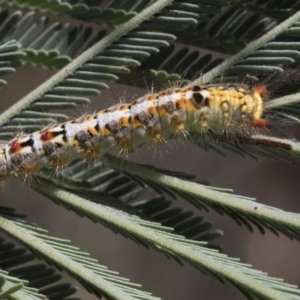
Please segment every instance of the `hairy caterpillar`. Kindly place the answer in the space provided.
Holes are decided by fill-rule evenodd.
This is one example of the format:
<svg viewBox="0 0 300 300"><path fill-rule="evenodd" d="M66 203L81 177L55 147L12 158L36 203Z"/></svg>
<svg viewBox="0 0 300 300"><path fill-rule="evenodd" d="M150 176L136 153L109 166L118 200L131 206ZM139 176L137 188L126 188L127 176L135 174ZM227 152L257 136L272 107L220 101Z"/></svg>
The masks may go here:
<svg viewBox="0 0 300 300"><path fill-rule="evenodd" d="M13 174L28 175L44 167L49 166L56 168L66 164L83 155L90 160L114 150L129 152L145 143L150 142L161 144L164 140L176 135L184 135L187 131L192 131L201 135L211 132L217 135L230 134L230 135L247 133L254 127L264 128L266 124L265 120L261 118L264 105L263 96L267 89L263 86L258 86L251 89L245 86L235 87L203 87L195 85L182 88L172 88L164 90L156 94L148 94L128 104L119 104L93 114L82 116L76 119L70 120L62 124L48 126L39 131L23 136L18 136L12 140L0 149L0 181Z"/></svg>

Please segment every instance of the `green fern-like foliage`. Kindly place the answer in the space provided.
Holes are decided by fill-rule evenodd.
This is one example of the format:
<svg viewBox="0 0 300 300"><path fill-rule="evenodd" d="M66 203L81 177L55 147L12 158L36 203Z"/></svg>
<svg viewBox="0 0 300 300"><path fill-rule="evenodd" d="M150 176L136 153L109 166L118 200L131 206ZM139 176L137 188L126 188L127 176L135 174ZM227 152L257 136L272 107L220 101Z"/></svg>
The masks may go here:
<svg viewBox="0 0 300 300"><path fill-rule="evenodd" d="M132 100L131 94L140 92L136 87L153 87L157 89L171 85L202 84L265 84L270 91L265 106L265 118L271 120L270 132L258 132L247 138L225 139L211 135L201 138L191 132L187 138L188 149L180 149L175 138L175 146L161 151L168 152L158 163L152 150L145 147L138 162L136 157L119 157L111 153L94 162L76 160L62 170L43 169L30 180L16 177L4 184L0 200L0 299L94 299L104 297L108 299L215 299L300 299L300 291L297 287L297 255L291 256L288 247L276 258L286 236L294 241L290 249L295 249L300 238L300 215L297 210L283 205L290 198L299 196L297 192L279 194L281 185L272 183L270 174L265 174L268 165L283 183L282 169L287 168L288 174L292 172L290 163L299 164L300 143L292 132L291 124L296 127L300 119L299 68L300 46L300 1L165 0L111 1L76 0L60 1L2 0L0 15L0 77L16 72L0 82L2 97L6 106L0 117L0 139L2 145L19 132L28 133L53 123L66 121L69 115L92 102L99 110L112 103L105 98L116 98L117 91L123 91L127 102ZM258 236L269 231L280 238L267 247L245 242L249 232ZM243 248L250 252L255 248L264 253L272 252L258 264L239 251ZM270 201L262 197L256 201L252 197L242 196L225 187L227 182L253 197L268 190ZM220 223L225 232L225 250L218 238L224 234L206 219L211 218ZM221 283L228 282L239 292L205 279L198 271ZM143 250L124 241L120 235L146 248L156 250L146 254ZM249 159L264 161L252 175L248 166L259 165ZM213 187L207 183L208 178L221 183L221 187ZM298 182L290 179L292 191L298 191ZM184 169L188 167L205 181L201 181ZM159 168L147 165L150 155ZM243 231L230 225L227 219L232 219ZM281 273L282 264L290 267L287 274ZM56 72L44 81L39 78L49 74L49 70ZM29 215L27 219L15 210L14 206ZM220 219L206 212L215 212L226 217ZM16 89L21 96L12 104ZM299 178L298 166L294 175L287 178ZM184 273L189 266L195 267L188 275ZM269 268L262 266L271 256ZM29 89L30 82L42 82ZM119 236L109 235L103 226ZM265 234L263 241L269 242L270 234ZM240 171L233 181L230 175ZM243 262L255 262L255 268ZM157 253L165 255L170 261L161 258ZM212 156L211 166L205 162ZM244 256L242 262L234 256ZM287 284L280 277L288 277ZM230 156L220 159L215 155ZM232 153L242 156L238 160ZM270 271L270 275L260 270Z"/></svg>

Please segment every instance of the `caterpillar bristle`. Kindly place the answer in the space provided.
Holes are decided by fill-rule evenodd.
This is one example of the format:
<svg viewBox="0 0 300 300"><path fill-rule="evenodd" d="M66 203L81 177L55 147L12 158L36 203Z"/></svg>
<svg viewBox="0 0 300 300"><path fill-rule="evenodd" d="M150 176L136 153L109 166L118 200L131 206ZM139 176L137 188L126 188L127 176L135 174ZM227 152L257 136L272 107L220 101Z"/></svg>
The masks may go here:
<svg viewBox="0 0 300 300"><path fill-rule="evenodd" d="M262 96L266 95L267 91L266 87L262 85L260 85L255 87L252 89L260 94L260 96Z"/></svg>
<svg viewBox="0 0 300 300"><path fill-rule="evenodd" d="M260 119L257 119L253 120L252 125L253 127L260 128L266 128L267 124L267 123L266 119L258 118Z"/></svg>

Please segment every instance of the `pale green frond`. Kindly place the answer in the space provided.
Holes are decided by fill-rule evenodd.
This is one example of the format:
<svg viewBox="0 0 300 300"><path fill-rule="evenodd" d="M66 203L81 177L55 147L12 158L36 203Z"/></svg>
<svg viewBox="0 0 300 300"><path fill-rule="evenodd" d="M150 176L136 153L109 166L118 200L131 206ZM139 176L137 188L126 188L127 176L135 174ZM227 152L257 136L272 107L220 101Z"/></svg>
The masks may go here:
<svg viewBox="0 0 300 300"><path fill-rule="evenodd" d="M274 99L270 101L265 104L265 108L267 113L274 114L279 118L287 119L293 122L294 123L299 123L300 121L300 93L295 93L297 94L292 94L278 98ZM298 81L297 83L296 82L298 88Z"/></svg>
<svg viewBox="0 0 300 300"><path fill-rule="evenodd" d="M300 145L298 141L290 139L279 138L279 137L260 134L254 134L249 138L244 140L242 144L238 143L225 143L221 144L225 149L234 151L238 152L239 151L253 158L257 159L262 157L276 161L285 161L289 163L293 163L300 159ZM291 118L289 115L289 119Z"/></svg>
<svg viewBox="0 0 300 300"><path fill-rule="evenodd" d="M18 11L11 14L7 10L3 12L3 24L0 33L2 32L2 38L9 39L17 39L26 48L27 54L26 61L30 62L39 66L56 69L61 67L68 63L71 59L85 43L91 34L91 27L84 28L80 25L73 27L66 23L55 23L47 28L48 19L44 17L37 21L34 21L34 13L31 12L22 17L22 12ZM166 36L170 32L176 34L193 27L197 24L204 21L203 16L213 14L211 9L205 12L205 6L198 4L181 3L181 1L174 1L174 4L163 10L150 20L140 25L136 31L119 40L110 51L112 56L132 57L136 59L142 59L160 50L156 49L169 46ZM91 7L81 3L73 5L55 0L55 1L40 2L38 1L28 3L31 8L43 7L43 11L47 10L47 6L58 9L57 14L64 7L74 8L73 12L73 16L88 20L89 22L93 21L93 17L97 17L97 11L101 10L98 6ZM119 21L125 22L138 12L129 12L130 17L116 16L118 21L108 12L116 9L110 8L108 3L107 10L103 14L108 21L115 24ZM105 35L105 31L101 30L94 39L92 43L99 41ZM18 4L22 7L27 5L28 1L10 1L10 5ZM124 8L131 9L128 6L129 1L123 1L123 6L119 4L122 8L118 10L125 13ZM132 2L133 9L141 10L145 5L136 5L136 3ZM144 1L144 4L149 4Z"/></svg>
<svg viewBox="0 0 300 300"><path fill-rule="evenodd" d="M248 298L255 297L255 299L300 299L300 291L294 285L286 284L280 279L267 276L267 274L253 269L248 265L239 263L238 260L219 253L216 250L208 249L202 246L206 243L185 239L184 237L171 233L172 229L156 223L145 221L137 217L103 205L93 203L75 195L43 183L36 188L43 192L46 191L53 198L71 208L80 211L84 214L93 217L97 220L121 233L125 230L129 234L130 234L138 240L164 253L173 255L190 263L196 267L205 274L209 275L222 282L226 280L230 282L240 289Z"/></svg>
<svg viewBox="0 0 300 300"><path fill-rule="evenodd" d="M256 134L252 136L249 142L251 145L251 143L259 145L264 147L268 149L273 148L278 151L279 149L280 153L284 158L285 154L287 157L291 157L295 159L299 159L300 157L300 143L295 139L286 139L282 138Z"/></svg>
<svg viewBox="0 0 300 300"><path fill-rule="evenodd" d="M127 21L137 14L137 12L131 10L136 6L133 2L131 7L127 6L125 11L122 7L118 9L114 7L113 3L108 3L107 7L95 6L90 6L84 3L75 3L71 4L66 1L56 0L39 1L17 0L3 0L2 3L3 3L16 8L23 8L45 12L49 14L58 14L72 18L80 20L87 20L90 22L103 23L110 26L114 26L119 25ZM143 1L145 7L149 1Z"/></svg>
<svg viewBox="0 0 300 300"><path fill-rule="evenodd" d="M284 97L273 99L273 100L266 103L265 106L266 111L272 110L275 109L283 109L291 107L291 109L289 112L295 113L293 112L298 112L298 110L293 111L293 105L297 104L300 100L300 95L299 93L297 94L284 96Z"/></svg>
<svg viewBox="0 0 300 300"><path fill-rule="evenodd" d="M29 283L25 280L22 280L15 277L10 276L6 271L0 270L0 300L4 299L21 300L34 300L45 299L47 298L43 295L38 293L37 289L32 288L25 286Z"/></svg>
<svg viewBox="0 0 300 300"><path fill-rule="evenodd" d="M6 41L13 40L18 41L27 55L23 57L23 61L29 63L42 67L54 69L60 68L70 62L69 52L75 54L81 46L78 42L85 43L89 37L92 31L89 28L85 29L81 26L72 27L68 24L56 23L47 28L48 19L45 16L36 21L34 12L29 12L24 14L20 11L11 12L7 9L2 11L0 27L0 40Z"/></svg>
<svg viewBox="0 0 300 300"><path fill-rule="evenodd" d="M243 24L238 24L239 16L245 15L245 10L233 6L221 11L220 6L229 4L227 3L210 3L209 7L194 3L194 1L188 2L175 1L167 10L163 11L151 23L147 22L139 26L139 31L143 30L147 32L155 31L171 32L177 36L178 41L186 43L190 43L205 48L213 49L217 46L217 50L224 53L229 51L221 47L234 48L234 53L246 45L243 41L250 41L254 38L249 31L249 37L244 35L240 37L238 30L242 30ZM4 26L5 30L3 33L9 35L5 38L19 38L24 47L30 42L27 59L42 66L55 68L60 67L67 63L70 56L77 52L79 47L86 41L90 34L90 30L87 28L85 33L82 32L83 28L78 27L73 29L67 24L56 23L51 26L45 31L34 42L33 38L39 34L45 28L46 22L45 18L34 24L28 27L34 17L32 12L21 18L21 12L17 12L12 15L6 15L8 26ZM262 53L256 57L251 58L250 61L245 61L246 65L240 70L241 66L236 67L236 71L241 72L246 71L245 67L250 72L256 71L255 64L261 64L262 58L265 64L276 64L280 63L289 64L293 62L293 58L289 56L283 57L283 53L273 53L269 59L261 57ZM136 32L137 36L129 35L120 40L125 44L121 47L126 51L126 47L133 46L144 47L135 54L143 58L142 52L146 51L145 46L151 52L151 43L158 47L165 47L165 41L153 40L146 40L138 36L141 32ZM82 6L88 7L84 4L75 4L78 10L82 9L81 13L83 16L86 11ZM256 32L256 36L270 29L268 25L264 30L260 32L254 27L252 31ZM269 72L276 69L266 66L263 70L264 73ZM239 44L239 49L235 46L231 44L236 40ZM234 32L236 36L233 37L231 42L229 33ZM249 21L245 19L245 26L249 26ZM204 42L209 39L216 41L206 43ZM53 4L47 2L46 6L53 6ZM188 32L188 36L184 36L182 32ZM196 41L191 34L200 39ZM233 13L232 10L238 10L238 13ZM231 26L238 26L235 30ZM60 8L55 0L56 7ZM189 18L183 17L190 14ZM208 19L202 19L205 15ZM131 53L127 50L131 56L135 53ZM233 19L237 19L234 24ZM70 5L66 3L62 5ZM227 15L231 15L230 19ZM183 22L181 26L179 22ZM98 33L103 36L103 33Z"/></svg>
<svg viewBox="0 0 300 300"><path fill-rule="evenodd" d="M263 16L250 13L244 9L228 3L229 7L220 11L211 19L206 23L200 22L195 28L176 33L177 41L195 45L200 47L214 50L226 54L238 53L240 50L247 51L248 47L247 42L255 41L258 37L274 28L276 32L269 41L276 39L276 42L271 42L266 45L267 37L265 42L260 43L261 50L253 49L246 54L250 57L244 57L235 62L234 66L228 65L227 61L224 62L225 67L217 77L227 74L243 77L247 74L254 76L266 76L273 75L274 72L282 72L284 66L291 66L296 62L299 57L297 31L297 20L290 23L290 28L286 28L280 31L281 26L275 21L268 18L255 22ZM141 66L137 69L139 75L143 71L146 77L156 81L156 78L162 79L164 84L169 81L173 82L176 77L172 76L172 73L183 75L187 79L192 79L199 73L204 74L221 63L223 59L219 57L216 59L210 54L201 54L199 50L190 51L189 47L184 47L174 53L174 46L172 45L149 58L143 60ZM198 81L202 84L212 80L206 80L206 75ZM125 78L127 85L129 81L131 76ZM227 80L240 81L236 78L231 78ZM155 74L159 71L162 74ZM170 72L170 78L167 77Z"/></svg>
<svg viewBox="0 0 300 300"><path fill-rule="evenodd" d="M26 54L20 50L20 44L17 42L13 40L0 44L0 77L5 76L11 74L15 72L15 68L19 67L21 64L20 59L24 58ZM0 87L1 87L7 84L6 80L0 79Z"/></svg>
<svg viewBox="0 0 300 300"><path fill-rule="evenodd" d="M59 282L62 277L62 273L55 269L37 261L35 256L26 249L18 247L13 242L7 242L4 238L0 238L0 251L1 255L0 262L3 274L6 274L8 278L14 278L15 283L19 282L25 285L25 286L30 283L31 290L37 294L40 293L41 298L53 299L55 297L59 297L59 299L63 300L74 294L78 289L71 284ZM1 207L1 216L3 210ZM23 299L22 297L17 299Z"/></svg>
<svg viewBox="0 0 300 300"><path fill-rule="evenodd" d="M251 135L251 137L242 137L230 140L219 138L213 135L205 140L200 138L196 135L192 134L190 135L189 142L193 143L203 150L208 151L213 151L225 157L228 150L243 157L249 157L258 161L262 158L266 158L275 161L285 161L289 163L293 163L300 159L299 147L299 143L295 140L286 139L268 135L266 134L257 134L259 133ZM291 116L288 114L286 118L291 119ZM296 118L292 122L296 122Z"/></svg>
<svg viewBox="0 0 300 300"><path fill-rule="evenodd" d="M173 226L174 232L191 239L200 240L211 240L222 235L221 231L212 228L212 223L204 220L202 216L196 216L190 211L185 211L180 208L172 206L173 201L166 199L163 195L164 191L175 200L176 196L163 188L154 185L149 182L145 183L133 176L129 173L123 174L106 166L100 161L93 164L83 161L78 161L73 163L67 168L55 176L49 172L44 171L38 175L38 179L43 178L52 184L76 193L78 195L89 198L93 202L105 204L132 214L135 214L144 219L154 221L158 221L164 226ZM192 179L195 177L182 173L169 171L168 174L174 176L184 179ZM221 245L209 244L206 246L221 249ZM142 196L144 200L140 200ZM153 196L154 193L158 195Z"/></svg>
<svg viewBox="0 0 300 300"><path fill-rule="evenodd" d="M246 7L247 9L252 11L255 12L262 13L268 16L279 19L283 19L289 17L289 16L297 11L297 6L282 5L282 2L278 1L266 1L264 4L266 5L260 5L259 1L255 2L251 0L247 0L245 1L241 0L236 3L236 4L242 7Z"/></svg>
<svg viewBox="0 0 300 300"><path fill-rule="evenodd" d="M92 22L100 24L105 24L109 26L117 26L126 22L155 1L140 0L138 1L108 1L105 3L99 3L99 6L94 3L91 4L87 1L71 1L51 0L46 2L22 0L3 0L2 3L18 8L27 8L33 10L40 10L49 14L58 14L75 19ZM199 5L193 1L188 1L181 2L183 1L174 1L172 8L168 14L169 22L172 18L175 23L177 18L185 18L184 22L180 26L186 26L187 23L195 22L191 19L198 18ZM201 13L201 21L206 21L210 19L209 16L214 12L213 7L209 9L202 6ZM218 2L209 4L219 6L226 5L226 2L219 4ZM164 20L161 19L156 26Z"/></svg>
<svg viewBox="0 0 300 300"><path fill-rule="evenodd" d="M234 3L229 1L222 7L207 6L201 9L204 13L200 23L190 31L178 34L178 39L186 44L190 44L201 48L205 48L226 54L233 54L244 48L248 43L260 36L272 28L275 27L278 22L265 17L263 14L251 13L251 11L240 7ZM209 16L205 15L206 9L211 10Z"/></svg>
<svg viewBox="0 0 300 300"><path fill-rule="evenodd" d="M175 2L149 22L145 22L139 26L138 30L120 40L123 44L122 48L132 46L144 46L140 51L134 51L136 56L139 55L139 58L145 58L147 47L150 53L154 51L153 44L156 48L167 47L167 40L162 40L163 33L175 35L178 41L214 50L225 53L231 53L237 51L245 46L245 41L251 41L257 36L270 29L269 25L259 29L255 27L249 30L249 21L247 18L244 22L247 27L247 35L237 33L240 29L243 34L243 24L239 24L240 16L245 15L245 10L234 6L223 9L230 4L226 2L209 3L210 6L205 5L192 1L173 1ZM17 12L6 16L9 26L5 26L5 30L2 34L9 34L6 38L10 38L20 39L24 47L28 48L27 60L44 67L55 68L61 67L68 62L85 42L91 33L89 28L84 29L78 25L76 28L71 28L69 24L56 23L51 26L41 34L46 25L47 19L42 19L35 23L32 23L33 13L29 13L23 17L21 12ZM94 14L98 7L89 7L85 4L75 4L77 13L92 21L87 9L92 9ZM143 38L143 31L148 34L156 30L156 36L152 40ZM128 5L131 1L123 1L123 5L119 3L118 5L122 11L125 6L129 9ZM38 2L29 4L38 6L53 5L48 1L42 5ZM101 30L98 35L97 40L105 34ZM135 9L139 6L133 3L131 5ZM56 6L59 10L60 5L55 0ZM238 13L233 13L232 10L238 10ZM111 19L108 13L106 18ZM135 55L129 51L127 54ZM67 2L62 5L70 5ZM255 37L252 33L252 31L256 33ZM255 24L252 19L251 24ZM274 27L276 23L272 22Z"/></svg>
<svg viewBox="0 0 300 300"><path fill-rule="evenodd" d="M0 264L1 268L7 275L15 278L15 282L18 282L30 285L33 292L40 293L42 298L47 297L47 299L52 300L58 297L62 300L74 294L78 290L75 286L69 283L60 281L63 275L61 271L40 262L35 255L24 248L19 247L17 244L0 237ZM26 216L18 213L13 209L8 207L0 206L0 216L12 220L24 219Z"/></svg>
<svg viewBox="0 0 300 300"><path fill-rule="evenodd" d="M257 74L263 74L265 75L280 72L283 70L272 62L269 65L267 60L271 57L272 52L268 53L269 57L263 62L265 56L261 56L260 64L257 65L255 59L249 64L249 56L255 56L257 50L296 50L297 52L299 44L294 41L285 42L281 41L277 42L271 42L276 38L282 34L286 33L292 26L297 25L300 19L300 12L298 12L284 21L261 37L248 44L245 48L204 75L191 83L192 84L205 84L212 81L212 80L229 72L236 74L241 73L254 75ZM294 54L286 51L284 55L288 58L290 54ZM276 51L273 55L277 56Z"/></svg>
<svg viewBox="0 0 300 300"><path fill-rule="evenodd" d="M1 230L20 242L37 255L41 257L55 266L59 269L63 269L74 277L89 291L99 296L103 295L108 299L137 299L150 300L159 299L146 292L136 289L141 286L130 282L125 278L119 277L117 272L110 271L104 266L99 265L95 259L90 258L88 253L83 252L77 247L69 245L69 241L49 236L46 230L40 228L34 225L19 221L14 221L0 217L0 226Z"/></svg>
<svg viewBox="0 0 300 300"><path fill-rule="evenodd" d="M209 221L205 221L203 217L199 216L194 216L192 211L185 211L178 207L171 207L172 201L166 199L162 196L157 196L156 198L143 200L132 204L132 207L138 211L140 216L147 216L147 219L151 221L160 223L163 227L171 227L174 229L173 233L178 234L187 238L193 240L208 242L223 235L223 232L220 230L216 230L212 228L213 224ZM220 250L224 249L221 246L214 243L209 243L203 246L210 248Z"/></svg>
<svg viewBox="0 0 300 300"><path fill-rule="evenodd" d="M122 36L126 34L152 15L159 11L165 6L170 4L171 0L161 0L154 3L141 13L126 23L92 46L73 61L67 66L7 110L0 116L0 126L2 125L1 138L8 138L14 135L14 131L9 122L13 118L22 118L22 112L27 110L34 111L44 111L49 109L68 108L73 108L80 104L89 102L89 99L80 95L94 95L99 94L99 89L108 87L103 83L91 80L115 80L119 77L111 73L111 68L107 65L101 65L101 57L96 58L100 52L106 56L110 56L116 51L124 56L128 51L134 53L133 49L127 51L121 47L120 49L106 49L109 47ZM25 132L34 130L35 125L28 125L22 128ZM137 50L139 53L144 51ZM94 59L91 63L88 62Z"/></svg>
<svg viewBox="0 0 300 300"><path fill-rule="evenodd" d="M111 167L120 171L124 171L136 176L143 181L149 181L170 190L178 194L191 203L200 209L206 209L210 208L218 212L222 215L226 215L233 219L239 225L244 225L252 232L251 222L263 233L265 232L264 227L277 235L280 232L292 239L300 240L300 215L293 213L289 213L273 207L270 207L254 201L256 199L236 195L206 186L193 182L177 178L152 169L123 160L110 155L105 155L106 163Z"/></svg>

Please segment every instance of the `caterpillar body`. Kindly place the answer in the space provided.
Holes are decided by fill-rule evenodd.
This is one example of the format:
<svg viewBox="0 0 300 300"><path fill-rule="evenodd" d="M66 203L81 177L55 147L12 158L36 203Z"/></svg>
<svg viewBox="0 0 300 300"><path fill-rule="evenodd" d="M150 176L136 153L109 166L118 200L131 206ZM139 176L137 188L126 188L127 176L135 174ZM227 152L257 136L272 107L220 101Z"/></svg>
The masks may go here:
<svg viewBox="0 0 300 300"><path fill-rule="evenodd" d="M265 86L258 86L251 89L243 86L237 87L203 87L196 85L183 88L170 88L155 94L148 94L128 104L119 104L93 114L87 115L59 124L48 126L39 131L14 138L0 149L0 180L4 179L13 174L28 176L44 167L50 166L57 168L83 156L87 159L91 160L108 152L115 150L123 152L129 152L145 143L150 142L161 144L164 140L177 135L183 135L190 131L203 135L212 132L216 135L228 134L232 135L249 133L253 127L266 127L266 122L262 117L264 104L263 96L266 92Z"/></svg>

